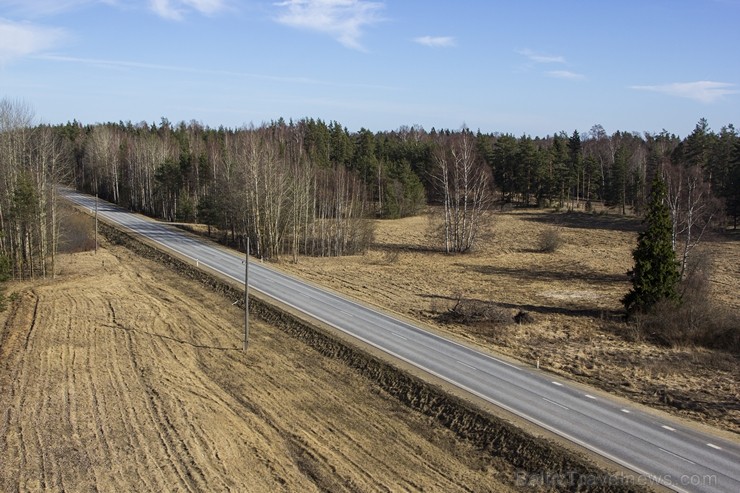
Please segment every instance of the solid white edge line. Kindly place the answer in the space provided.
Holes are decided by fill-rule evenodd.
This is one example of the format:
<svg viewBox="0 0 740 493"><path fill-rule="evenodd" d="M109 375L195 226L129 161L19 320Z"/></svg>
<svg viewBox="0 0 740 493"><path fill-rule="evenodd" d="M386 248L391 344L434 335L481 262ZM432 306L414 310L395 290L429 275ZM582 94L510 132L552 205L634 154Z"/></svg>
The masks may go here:
<svg viewBox="0 0 740 493"><path fill-rule="evenodd" d="M418 368L434 376L474 395L561 437L583 447L647 478L680 493L689 493L688 491L679 488L663 479L658 475L651 474L637 466L610 454L567 433L511 407L451 379L428 368L421 364L408 359L388 349L384 348L361 336L354 334L319 317L311 314L296 306L284 301L276 300L309 316L386 353L400 360ZM253 289L271 298L271 296L258 288ZM239 280L227 273L222 273L235 280Z"/></svg>
<svg viewBox="0 0 740 493"><path fill-rule="evenodd" d="M610 454L567 433L500 402L434 371L416 362L410 360L386 348L380 346L365 338L348 331L285 301L277 299L275 300L328 325L367 344L449 383L528 421L608 459L656 482L664 485L680 493L689 493L685 490L681 489L658 476L652 474L624 460ZM194 260L194 258L170 247L161 242L142 233L135 232L161 245L170 251ZM211 267L210 268L238 282L244 282L238 278L217 268ZM270 298L275 299L267 293L256 287L250 287L256 291ZM444 339L445 340L462 347L467 347L458 343ZM559 386L564 385L553 381L552 383ZM628 413L628 410L621 410ZM126 227L116 221L120 225Z"/></svg>
<svg viewBox="0 0 740 493"><path fill-rule="evenodd" d="M547 402L562 408L562 409L569 410L570 410L569 408L552 400L545 397L542 397L543 400L547 401Z"/></svg>
<svg viewBox="0 0 740 493"><path fill-rule="evenodd" d="M478 368L466 363L459 360L455 360L457 363L474 370L478 371Z"/></svg>
<svg viewBox="0 0 740 493"><path fill-rule="evenodd" d="M453 340L445 338L439 335L421 328L412 325L401 320L396 319L391 315L380 312L377 313L387 316L392 319L403 325L407 325L423 332L427 335L436 339L452 344L465 350L470 351L481 356L486 359L490 359L498 363L522 372L522 368L474 348ZM198 262L198 259L175 249L158 240L139 232L133 231L162 246L167 249L173 251L194 261ZM208 267L220 273L228 276L238 281L243 283L243 280L231 276L222 271L217 267L206 264ZM369 309L364 305L362 305L350 299L339 296L346 302L363 309ZM277 272L271 269L267 269L271 272L276 273L296 281L301 282L300 280L292 277L281 272ZM193 242L209 247L210 246L195 238ZM151 221L155 224L166 227L168 224L157 221ZM113 221L122 226L132 230L109 216L109 220ZM94 209L89 206L88 210L93 213ZM79 196L84 195L74 191L73 193ZM77 201L76 204L82 207L86 207ZM261 292L269 297L268 293ZM113 213L119 212L117 211L110 211ZM140 214L133 213L137 216Z"/></svg>
<svg viewBox="0 0 740 493"><path fill-rule="evenodd" d="M656 447L663 452L680 459L693 465L696 465L696 463L686 458L674 453L664 449L660 447Z"/></svg>

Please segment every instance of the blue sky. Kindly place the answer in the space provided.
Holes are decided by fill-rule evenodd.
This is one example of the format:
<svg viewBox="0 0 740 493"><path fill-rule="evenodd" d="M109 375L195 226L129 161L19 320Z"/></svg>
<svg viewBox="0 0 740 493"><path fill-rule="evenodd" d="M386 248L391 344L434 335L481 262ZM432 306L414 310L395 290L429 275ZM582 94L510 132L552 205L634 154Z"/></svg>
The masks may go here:
<svg viewBox="0 0 740 493"><path fill-rule="evenodd" d="M59 124L74 119L86 123L113 121L158 122L163 116L174 122L196 120L212 127L232 127L284 118L312 117L338 121L350 129L392 130L404 125L457 129L464 124L474 130L542 136L564 130L586 132L596 123L611 131L659 132L664 129L685 137L704 116L715 131L729 123L740 124L740 0L506 0L0 0L0 97L29 103L40 121Z"/></svg>

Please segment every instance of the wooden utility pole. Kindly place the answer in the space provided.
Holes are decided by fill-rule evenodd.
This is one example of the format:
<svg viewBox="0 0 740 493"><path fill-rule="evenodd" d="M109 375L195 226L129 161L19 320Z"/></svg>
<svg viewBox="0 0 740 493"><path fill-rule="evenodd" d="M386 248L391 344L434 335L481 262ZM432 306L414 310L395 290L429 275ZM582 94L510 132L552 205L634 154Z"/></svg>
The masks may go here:
<svg viewBox="0 0 740 493"><path fill-rule="evenodd" d="M248 346L249 326L249 286L248 282L249 270L250 241L249 237L247 237L246 244L245 272L244 293L245 314L244 325L244 332L243 351L246 351Z"/></svg>
<svg viewBox="0 0 740 493"><path fill-rule="evenodd" d="M95 207L95 252L97 255L98 247L98 195L96 192Z"/></svg>

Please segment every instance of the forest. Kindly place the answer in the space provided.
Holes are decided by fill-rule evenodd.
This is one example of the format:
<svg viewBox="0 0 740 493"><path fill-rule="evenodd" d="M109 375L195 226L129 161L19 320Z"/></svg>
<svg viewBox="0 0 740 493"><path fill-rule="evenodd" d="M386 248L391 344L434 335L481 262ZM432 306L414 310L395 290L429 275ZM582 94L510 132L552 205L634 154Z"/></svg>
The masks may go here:
<svg viewBox="0 0 740 493"><path fill-rule="evenodd" d="M495 209L506 207L553 207L566 210L591 211L597 203L613 209L615 213L641 215L645 209L653 176L660 172L667 183L674 226L674 247L679 254L708 227L737 227L740 210L740 137L731 123L714 132L703 118L685 139L665 132L655 133L608 132L598 124L585 133L562 131L545 137L475 132L469 129L441 130L407 126L392 131L348 130L338 122L307 118L297 121L277 121L238 128L210 128L195 121L174 124L163 117L160 122L43 125L35 123L34 111L22 102L0 100L0 267L7 277L26 278L52 275L59 238L56 184L67 185L144 214L169 221L198 222L218 229L235 246L244 246L247 236L259 257L276 260L285 257L297 260L299 255L334 256L361 253L372 242L373 222L367 218L396 218L419 214L431 204L439 217L439 250L461 253L474 247L480 222Z"/></svg>

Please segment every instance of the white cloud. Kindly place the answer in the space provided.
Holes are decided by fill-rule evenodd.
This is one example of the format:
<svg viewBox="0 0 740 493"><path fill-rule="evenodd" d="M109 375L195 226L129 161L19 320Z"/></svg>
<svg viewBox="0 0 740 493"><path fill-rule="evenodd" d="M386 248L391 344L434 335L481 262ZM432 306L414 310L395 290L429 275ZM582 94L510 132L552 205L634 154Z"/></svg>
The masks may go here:
<svg viewBox="0 0 740 493"><path fill-rule="evenodd" d="M329 34L346 47L354 49L363 50L360 40L363 27L374 24L380 21L379 11L384 8L384 3L364 0L288 0L274 4L284 10L277 18L277 21L288 26L307 29Z"/></svg>
<svg viewBox="0 0 740 493"><path fill-rule="evenodd" d="M678 97L693 99L705 103L712 103L728 95L739 93L735 84L721 82L707 81L695 81L697 82L677 83L673 83L661 85L640 85L630 86L631 89L656 92Z"/></svg>
<svg viewBox="0 0 740 493"><path fill-rule="evenodd" d="M455 38L450 36L422 36L414 39L414 42L425 46L432 47L451 47L456 45Z"/></svg>
<svg viewBox="0 0 740 493"><path fill-rule="evenodd" d="M189 10L193 10L201 14L208 15L213 15L225 9L225 4L224 0L150 0L150 7L156 14L166 19L173 20L181 20Z"/></svg>
<svg viewBox="0 0 740 493"><path fill-rule="evenodd" d="M544 64L555 63L566 63L565 57L559 56L548 55L537 53L529 49L524 49L516 51L520 54L528 58L531 62Z"/></svg>
<svg viewBox="0 0 740 493"><path fill-rule="evenodd" d="M549 77L572 80L580 80L585 78L585 76L581 74L566 70L556 70L552 71L545 72Z"/></svg>
<svg viewBox="0 0 740 493"><path fill-rule="evenodd" d="M68 36L63 29L51 28L25 23L17 23L0 19L0 64L1 64L55 47Z"/></svg>

